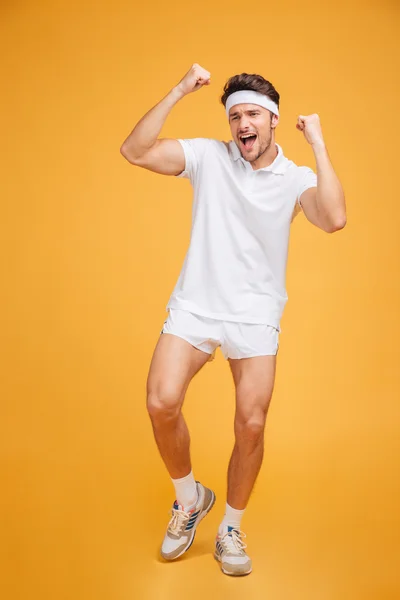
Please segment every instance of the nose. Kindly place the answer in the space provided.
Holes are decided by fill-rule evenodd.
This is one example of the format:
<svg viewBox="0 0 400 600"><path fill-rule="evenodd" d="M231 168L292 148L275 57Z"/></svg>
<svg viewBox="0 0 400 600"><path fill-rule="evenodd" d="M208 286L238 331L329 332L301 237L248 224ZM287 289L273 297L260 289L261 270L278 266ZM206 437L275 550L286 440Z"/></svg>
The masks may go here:
<svg viewBox="0 0 400 600"><path fill-rule="evenodd" d="M239 132L243 133L250 128L249 127L250 121L248 117L244 115L242 115L242 116L239 123Z"/></svg>

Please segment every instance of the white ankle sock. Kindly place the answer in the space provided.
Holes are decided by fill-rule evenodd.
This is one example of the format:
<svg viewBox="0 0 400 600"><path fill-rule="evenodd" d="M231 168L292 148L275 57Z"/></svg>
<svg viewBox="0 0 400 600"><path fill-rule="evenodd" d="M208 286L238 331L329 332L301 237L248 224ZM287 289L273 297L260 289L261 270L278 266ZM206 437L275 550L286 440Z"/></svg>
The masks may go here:
<svg viewBox="0 0 400 600"><path fill-rule="evenodd" d="M225 514L223 520L220 525L219 530L220 535L225 531L227 531L228 526L232 527L240 531L241 520L246 509L240 510L236 509L232 507L226 502L226 507Z"/></svg>
<svg viewBox="0 0 400 600"><path fill-rule="evenodd" d="M188 475L182 478L176 479L172 479L173 484L175 488L176 498L178 504L182 505L185 510L192 508L195 504L197 500L198 495L197 491L197 487L192 470Z"/></svg>

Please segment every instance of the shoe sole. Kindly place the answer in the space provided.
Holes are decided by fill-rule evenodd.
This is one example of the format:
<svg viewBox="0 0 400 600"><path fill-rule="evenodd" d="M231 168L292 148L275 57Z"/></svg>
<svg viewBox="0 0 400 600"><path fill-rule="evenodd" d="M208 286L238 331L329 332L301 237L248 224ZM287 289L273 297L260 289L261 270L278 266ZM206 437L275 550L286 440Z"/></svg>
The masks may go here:
<svg viewBox="0 0 400 600"><path fill-rule="evenodd" d="M223 573L227 575L236 577L241 576L245 576L251 573L252 572L252 568L250 568L250 570L244 573L234 573L226 571L223 567L222 561L219 555L215 551L214 556L215 560L217 560L220 564L221 569Z"/></svg>
<svg viewBox="0 0 400 600"><path fill-rule="evenodd" d="M204 510L202 512L197 520L194 525L191 533L191 537L189 538L187 546L183 548L179 554L173 558L169 558L163 555L162 555L164 559L170 561L175 560L181 556L188 551L193 543L195 536L197 527L204 517L210 512L213 507L215 503L216 499L215 493L211 489L212 496L211 500L207 508Z"/></svg>

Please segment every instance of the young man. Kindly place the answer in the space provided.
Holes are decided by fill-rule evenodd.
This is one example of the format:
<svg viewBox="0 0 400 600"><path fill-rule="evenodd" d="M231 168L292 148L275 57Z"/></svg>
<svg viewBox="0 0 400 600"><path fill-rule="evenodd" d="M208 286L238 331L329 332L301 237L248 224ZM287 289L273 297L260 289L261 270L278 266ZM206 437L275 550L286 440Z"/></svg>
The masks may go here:
<svg viewBox="0 0 400 600"><path fill-rule="evenodd" d="M189 432L181 411L186 391L192 378L211 359L218 345L229 362L236 388L235 443L228 470L228 490L225 514L216 536L215 555L224 573L231 575L244 575L251 572L252 566L240 527L243 514L262 463L265 421L274 385L281 317L287 300L285 280L290 224L301 208L310 222L329 233L342 229L347 221L343 190L329 159L322 133L318 115L300 116L296 126L311 145L315 156L317 175L308 167L299 167L285 157L280 146L275 143L275 129L279 121L279 95L272 84L259 75L241 74L228 79L221 99L230 125L233 140L228 143L202 138L179 140L159 138L164 123L172 108L185 96L210 84L210 73L196 63L171 92L141 119L121 147L122 154L130 163L161 174L189 178L194 189L193 218L190 244L180 276L167 306L169 314L156 347L149 371L147 404L157 445L175 487L176 499L161 551L163 558L172 560L186 552L193 541L197 525L214 505L215 494L193 478L189 448Z"/></svg>

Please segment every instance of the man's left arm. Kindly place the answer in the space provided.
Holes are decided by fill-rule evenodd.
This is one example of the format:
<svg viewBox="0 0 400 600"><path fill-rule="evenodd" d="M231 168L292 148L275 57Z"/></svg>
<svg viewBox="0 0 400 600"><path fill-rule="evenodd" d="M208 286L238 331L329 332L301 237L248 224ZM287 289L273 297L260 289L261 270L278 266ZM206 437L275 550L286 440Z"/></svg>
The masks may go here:
<svg viewBox="0 0 400 600"><path fill-rule="evenodd" d="M316 161L317 175L317 187L310 188L301 194L299 201L308 220L315 225L328 233L332 233L341 229L346 225L346 209L344 193L340 182L332 166L323 137L319 116L315 114L308 116L299 116L296 128L303 133L307 141L312 147Z"/></svg>

